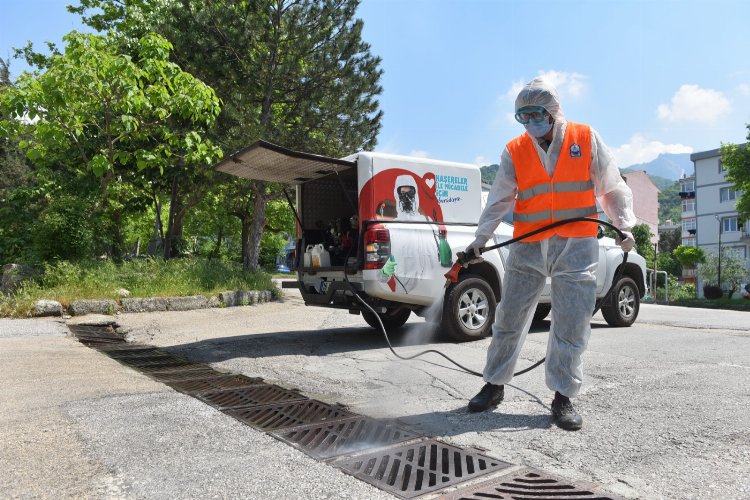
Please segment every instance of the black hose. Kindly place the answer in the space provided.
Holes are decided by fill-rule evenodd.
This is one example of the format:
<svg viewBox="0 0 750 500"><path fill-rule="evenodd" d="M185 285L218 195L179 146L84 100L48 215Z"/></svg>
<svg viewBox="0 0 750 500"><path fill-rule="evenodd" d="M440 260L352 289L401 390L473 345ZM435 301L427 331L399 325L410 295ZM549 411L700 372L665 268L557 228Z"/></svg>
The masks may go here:
<svg viewBox="0 0 750 500"><path fill-rule="evenodd" d="M344 262L344 279L356 299L368 309L377 320L390 350L396 357L402 360L411 360L429 353L438 354L462 370L470 374L482 377L482 373L470 369L462 365L443 353L434 349L424 350L410 356L400 356L393 347L380 317L374 309L365 301L361 297L353 287L347 276L347 263L351 250L351 246ZM481 248L479 253L484 253L491 250L500 248L522 240L550 229L563 225L576 222L589 222L607 226L616 231L621 239L625 239L624 233L618 228L609 222L587 217L578 217L555 222L543 227L495 245ZM616 277L613 281L613 286L600 302L600 304L608 300L610 295L621 278L627 261L628 252L623 252L623 260ZM527 373L545 362L546 356L528 367L513 374L514 377ZM599 307L592 312L592 316L598 311ZM465 257L467 263L472 257Z"/></svg>

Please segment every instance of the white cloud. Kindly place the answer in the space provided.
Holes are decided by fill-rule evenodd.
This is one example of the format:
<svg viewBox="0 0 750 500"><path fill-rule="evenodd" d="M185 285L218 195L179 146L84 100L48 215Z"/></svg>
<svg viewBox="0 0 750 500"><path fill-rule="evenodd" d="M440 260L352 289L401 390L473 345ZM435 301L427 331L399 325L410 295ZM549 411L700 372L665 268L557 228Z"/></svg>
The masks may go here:
<svg viewBox="0 0 750 500"><path fill-rule="evenodd" d="M486 166L491 164L491 163L485 156L479 155L480 156L476 156L473 163L478 166L481 167Z"/></svg>
<svg viewBox="0 0 750 500"><path fill-rule="evenodd" d="M711 89L705 89L693 84L686 84L681 86L671 99L671 105L662 104L657 107L657 116L663 120L673 122L686 122L715 123L721 116L731 112L731 104L722 92Z"/></svg>
<svg viewBox="0 0 750 500"><path fill-rule="evenodd" d="M737 86L737 89L740 94L744 96L750 96L750 84L741 84Z"/></svg>
<svg viewBox="0 0 750 500"><path fill-rule="evenodd" d="M540 71L537 76L545 79L555 86L561 98L565 96L580 97L585 93L587 76L578 73L562 72L554 70ZM513 102L523 87L529 80L522 79L513 82L510 88L505 94L505 98Z"/></svg>
<svg viewBox="0 0 750 500"><path fill-rule="evenodd" d="M429 154L427 151L421 150L413 150L409 152L407 156L422 158L429 158Z"/></svg>
<svg viewBox="0 0 750 500"><path fill-rule="evenodd" d="M612 152L621 168L625 168L635 164L645 163L656 159L660 154L665 153L677 154L684 153L692 153L694 148L681 144L665 144L659 141L649 140L641 134L634 134L628 143L612 149Z"/></svg>

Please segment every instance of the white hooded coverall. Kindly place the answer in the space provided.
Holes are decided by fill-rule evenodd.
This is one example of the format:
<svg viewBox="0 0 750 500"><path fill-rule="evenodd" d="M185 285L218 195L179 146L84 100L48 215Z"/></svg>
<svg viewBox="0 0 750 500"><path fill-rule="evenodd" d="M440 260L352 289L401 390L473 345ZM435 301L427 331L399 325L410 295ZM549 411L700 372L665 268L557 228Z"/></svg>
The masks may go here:
<svg viewBox="0 0 750 500"><path fill-rule="evenodd" d="M518 357L547 277L551 277L552 318L546 358L546 384L550 389L568 397L576 396L580 390L583 374L581 359L590 335L590 321L596 298L596 281L595 272L598 260L598 243L595 237L567 238L553 236L544 240L533 242L521 242L511 245L502 287L501 300L497 307L484 374L484 381L496 385L507 384L512 378ZM632 192L622 179L614 158L595 130L591 128L592 156L590 171L597 200L616 228L628 231L637 223L632 208ZM533 140L534 147L546 171L552 177L560 152L567 124L555 88L540 77L527 84L516 99L515 111L525 106L543 106L554 118L552 142L548 144L543 138ZM475 234L478 240L489 241L504 215L512 209L517 191L516 169L524 166L515 166L506 147L501 156L500 166Z"/></svg>

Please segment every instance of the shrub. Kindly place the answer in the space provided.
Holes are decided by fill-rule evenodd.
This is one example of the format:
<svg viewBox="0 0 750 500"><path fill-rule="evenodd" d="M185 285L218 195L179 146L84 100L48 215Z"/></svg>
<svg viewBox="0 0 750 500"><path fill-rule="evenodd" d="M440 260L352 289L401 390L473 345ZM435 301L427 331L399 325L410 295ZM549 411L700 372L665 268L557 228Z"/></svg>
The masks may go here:
<svg viewBox="0 0 750 500"><path fill-rule="evenodd" d="M720 287L713 285L705 285L703 288L704 297L707 299L713 300L721 298L724 295Z"/></svg>

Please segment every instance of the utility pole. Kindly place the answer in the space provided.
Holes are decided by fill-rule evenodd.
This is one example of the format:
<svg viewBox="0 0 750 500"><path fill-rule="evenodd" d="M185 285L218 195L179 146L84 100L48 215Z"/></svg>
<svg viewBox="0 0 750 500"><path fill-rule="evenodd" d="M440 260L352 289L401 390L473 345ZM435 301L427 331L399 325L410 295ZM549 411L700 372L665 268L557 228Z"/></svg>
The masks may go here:
<svg viewBox="0 0 750 500"><path fill-rule="evenodd" d="M718 215L714 215L718 222L719 221L718 244L718 273L717 279L719 288L721 291L721 243L722 227L723 221Z"/></svg>

